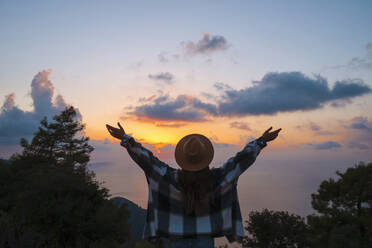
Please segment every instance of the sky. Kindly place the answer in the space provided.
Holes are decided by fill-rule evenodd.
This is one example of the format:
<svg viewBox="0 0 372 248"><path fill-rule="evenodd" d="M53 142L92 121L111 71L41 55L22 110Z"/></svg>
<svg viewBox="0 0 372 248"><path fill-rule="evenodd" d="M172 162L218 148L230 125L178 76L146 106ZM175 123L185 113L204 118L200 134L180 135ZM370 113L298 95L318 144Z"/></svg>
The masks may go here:
<svg viewBox="0 0 372 248"><path fill-rule="evenodd" d="M263 150L256 162L239 180L239 194L243 217L247 217L250 210L262 209L285 210L304 216L312 213L310 193L315 193L321 181L335 176L336 170L343 171L361 161L372 162L372 62L371 1L287 1L0 1L0 8L0 157L7 158L19 149L20 137L31 138L43 116L51 117L71 104L77 109L95 150L92 154L91 167L112 193L126 197L143 207L147 205L147 189L144 174L105 129L105 123L113 125L120 121L125 130L171 166L177 168L174 157L174 147L183 136L192 133L200 133L211 139L215 149L215 158L210 166L219 167L249 141L258 137L269 127L282 128L280 135Z"/></svg>

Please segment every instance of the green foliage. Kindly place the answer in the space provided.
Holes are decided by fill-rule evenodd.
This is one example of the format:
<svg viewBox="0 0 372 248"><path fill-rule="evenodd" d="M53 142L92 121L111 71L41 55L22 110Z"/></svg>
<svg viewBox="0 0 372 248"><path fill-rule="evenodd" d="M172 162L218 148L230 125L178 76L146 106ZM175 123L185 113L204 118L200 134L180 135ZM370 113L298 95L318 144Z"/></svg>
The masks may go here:
<svg viewBox="0 0 372 248"><path fill-rule="evenodd" d="M40 247L42 241L42 237L30 228L24 225L24 223L15 221L12 215L0 210L0 245L5 248L12 247Z"/></svg>
<svg viewBox="0 0 372 248"><path fill-rule="evenodd" d="M120 197L114 197L112 198L111 198L115 203L117 206L121 206L125 204L130 214L128 221L131 228L131 233L132 241L138 241L142 240L142 236L143 230L146 220L146 213L147 213L146 209L143 209L136 204L127 199Z"/></svg>
<svg viewBox="0 0 372 248"><path fill-rule="evenodd" d="M153 244L145 240L142 240L137 242L133 242L126 244L122 245L119 247L117 248L160 248L163 246L156 246Z"/></svg>
<svg viewBox="0 0 372 248"><path fill-rule="evenodd" d="M77 166L85 166L89 161L89 153L93 151L93 147L88 144L89 137L79 136L76 136L83 132L85 126L77 120L75 109L71 106L64 111L59 115L54 117L54 122L49 123L45 117L40 123L39 131L34 136L30 145L25 139L21 139L21 145L24 149L22 155L23 158L33 159L37 159L41 162L46 162L50 164L60 164L62 163Z"/></svg>
<svg viewBox="0 0 372 248"><path fill-rule="evenodd" d="M372 162L367 165L362 162L352 168L348 168L345 173L337 172L338 180L330 179L322 182L316 194L312 194L312 206L320 215L312 215L308 216L308 222L311 227L312 239L315 247L372 247Z"/></svg>
<svg viewBox="0 0 372 248"><path fill-rule="evenodd" d="M76 112L71 106L54 118L55 122L49 124L46 119L41 121L41 126L29 145L24 139L20 142L24 149L22 153L13 155L8 162L0 161L0 247L110 247L119 247L130 240L128 220L129 213L125 204L119 207L109 198L108 190L102 187L95 179L94 173L87 170L86 166L89 160L89 154L93 149L88 143L88 138L83 135L84 126L76 118Z"/></svg>
<svg viewBox="0 0 372 248"><path fill-rule="evenodd" d="M244 238L243 243L243 247L256 248L286 248L309 247L307 237L308 229L303 218L297 215L289 214L288 212L280 211L271 211L265 208L262 212L254 211L250 212L248 221L246 221L247 225L245 229L249 232L250 236Z"/></svg>
<svg viewBox="0 0 372 248"><path fill-rule="evenodd" d="M134 247L135 248L154 248L156 247L152 244L146 241L139 241L141 242L137 242Z"/></svg>

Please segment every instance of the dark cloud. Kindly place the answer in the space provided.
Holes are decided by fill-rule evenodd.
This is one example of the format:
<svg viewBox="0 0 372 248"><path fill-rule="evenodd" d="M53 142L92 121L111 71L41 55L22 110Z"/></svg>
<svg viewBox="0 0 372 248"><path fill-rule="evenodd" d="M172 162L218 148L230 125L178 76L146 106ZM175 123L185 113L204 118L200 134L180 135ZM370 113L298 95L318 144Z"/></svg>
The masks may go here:
<svg viewBox="0 0 372 248"><path fill-rule="evenodd" d="M309 126L312 131L314 131L314 134L317 135L334 135L335 133L336 132L328 131L323 129L317 124L313 122L310 122Z"/></svg>
<svg viewBox="0 0 372 248"><path fill-rule="evenodd" d="M202 39L195 43L190 41L185 43L184 46L185 49L188 54L209 54L218 51L225 50L229 48L229 46L226 40L223 36L215 35L211 35L208 33L203 33L203 35Z"/></svg>
<svg viewBox="0 0 372 248"><path fill-rule="evenodd" d="M158 97L154 99L149 103L145 104L135 107L134 111L128 113L129 115L133 115L142 120L153 119L165 121L205 121L207 114L217 115L217 110L215 105L203 102L198 99L191 96L185 95L180 95L175 99L171 99L168 95L164 95Z"/></svg>
<svg viewBox="0 0 372 248"><path fill-rule="evenodd" d="M161 72L157 74L150 74L147 76L151 79L159 81L162 81L168 84L169 84L173 83L174 77L174 75L168 72Z"/></svg>
<svg viewBox="0 0 372 248"><path fill-rule="evenodd" d="M45 70L38 73L33 79L31 83L31 95L33 102L34 111L22 111L15 103L15 94L13 93L5 96L5 100L1 108L0 117L0 143L9 145L18 143L21 137L29 138L37 129L42 118L47 117L50 121L53 116L58 114L68 106L61 95L58 95L53 102L54 87L48 78L51 72L50 70ZM78 118L81 118L80 113Z"/></svg>
<svg viewBox="0 0 372 248"><path fill-rule="evenodd" d="M328 83L325 78L318 76L314 78L310 78L299 72L286 72L282 73L269 73L265 75L261 81L254 81L253 86L239 90L232 89L228 84L218 82L213 85L221 94L213 96L211 93L202 93L202 95L214 103L206 103L196 97L181 95L177 96L176 99L172 99L167 95L163 95L156 97L152 96L149 98L140 98L140 105L128 114L135 115L140 119L146 119L146 118L170 121L205 121L208 115L225 117L255 115L271 115L280 112L288 112L320 109L326 104L336 101L345 103L350 103L352 98L372 92L372 90L360 80L338 81L332 89L328 88ZM315 129L321 128L313 123L311 129L320 135L333 134L330 132Z"/></svg>
<svg viewBox="0 0 372 248"><path fill-rule="evenodd" d="M247 131L251 130L247 124L248 123L243 122L239 122L235 121L235 122L230 123L230 128L242 129L243 130L249 130Z"/></svg>
<svg viewBox="0 0 372 248"><path fill-rule="evenodd" d="M341 144L337 142L331 141L326 141L328 142L316 143L306 143L305 146L318 150L327 150L335 148L337 148L341 147Z"/></svg>
<svg viewBox="0 0 372 248"><path fill-rule="evenodd" d="M279 112L286 112L300 110L310 110L322 108L324 104L336 100L348 100L354 97L363 95L371 92L371 89L360 80L339 81L335 83L334 89L330 89L325 78L318 76L314 78L310 78L299 72L285 72L281 73L269 73L265 75L261 81L255 81L252 87L239 90L224 90L224 100L219 102L219 106L220 115L227 116L238 116L268 114L275 114Z"/></svg>
<svg viewBox="0 0 372 248"><path fill-rule="evenodd" d="M365 117L356 117L352 119L351 123L350 128L355 129L365 130L369 132L372 132L372 127L371 123L369 123L367 118Z"/></svg>
<svg viewBox="0 0 372 248"><path fill-rule="evenodd" d="M218 111L215 105L214 104L206 103L205 103L198 99L194 97L192 97L190 101L190 104L195 108L207 112L205 113L209 113L211 115L216 116L218 115Z"/></svg>
<svg viewBox="0 0 372 248"><path fill-rule="evenodd" d="M219 91L221 91L232 90L232 89L228 84L220 82L216 82L213 86Z"/></svg>
<svg viewBox="0 0 372 248"><path fill-rule="evenodd" d="M359 116L355 117L350 120L342 120L340 124L341 124L341 126L347 129L348 141L349 142L348 147L351 148L356 148L361 150L365 150L372 147L372 121L371 121L366 117L362 116Z"/></svg>
<svg viewBox="0 0 372 248"><path fill-rule="evenodd" d="M354 149L367 150L371 148L366 144L353 141L351 141L348 143L348 147L353 149L356 148Z"/></svg>
<svg viewBox="0 0 372 248"><path fill-rule="evenodd" d="M337 81L332 91L331 90L330 100L348 99L354 97L362 95L366 93L370 93L372 89L368 86L364 84L363 80L357 79L353 79L355 80L351 80Z"/></svg>
<svg viewBox="0 0 372 248"><path fill-rule="evenodd" d="M320 129L320 126L312 122L311 121L310 126L311 130L316 131L320 131L321 127Z"/></svg>

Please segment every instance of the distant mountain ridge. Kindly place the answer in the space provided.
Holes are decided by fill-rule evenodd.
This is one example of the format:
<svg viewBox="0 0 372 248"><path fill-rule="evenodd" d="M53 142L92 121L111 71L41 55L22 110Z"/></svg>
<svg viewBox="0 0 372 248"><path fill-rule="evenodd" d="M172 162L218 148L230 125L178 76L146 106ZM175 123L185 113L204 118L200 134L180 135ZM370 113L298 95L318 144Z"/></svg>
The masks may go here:
<svg viewBox="0 0 372 248"><path fill-rule="evenodd" d="M142 240L142 234L144 229L146 218L147 210L142 208L133 202L125 198L121 197L115 197L111 198L119 207L126 203L127 207L127 208L130 213L129 222L132 237L133 241L137 241Z"/></svg>

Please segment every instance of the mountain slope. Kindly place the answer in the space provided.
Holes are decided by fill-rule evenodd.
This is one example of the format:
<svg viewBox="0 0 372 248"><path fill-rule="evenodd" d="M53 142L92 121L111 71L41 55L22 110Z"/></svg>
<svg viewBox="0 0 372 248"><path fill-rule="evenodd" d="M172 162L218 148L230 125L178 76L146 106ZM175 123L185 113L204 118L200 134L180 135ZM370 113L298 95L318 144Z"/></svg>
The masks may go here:
<svg viewBox="0 0 372 248"><path fill-rule="evenodd" d="M131 228L131 232L132 238L135 242L142 239L142 234L143 232L146 219L147 210L140 207L138 205L127 199L122 197L113 197L112 200L119 206L126 204L128 209L130 213L129 222Z"/></svg>

